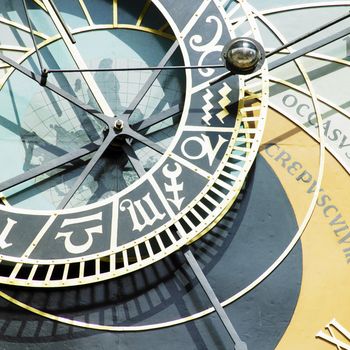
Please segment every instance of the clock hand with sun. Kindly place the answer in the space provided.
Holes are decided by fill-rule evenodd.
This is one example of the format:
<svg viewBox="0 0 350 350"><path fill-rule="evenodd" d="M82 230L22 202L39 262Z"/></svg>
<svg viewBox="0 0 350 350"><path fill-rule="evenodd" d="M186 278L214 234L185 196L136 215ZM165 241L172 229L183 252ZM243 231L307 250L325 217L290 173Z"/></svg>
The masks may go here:
<svg viewBox="0 0 350 350"><path fill-rule="evenodd" d="M225 46L222 53L222 59L226 64L196 65L198 66L168 66L162 65L151 67L103 68L95 69L91 68L81 69L47 69L42 73L45 80L49 73L68 73L81 72L136 71L146 71L153 70L157 71L166 70L198 69L211 68L226 68L230 71L211 81L209 85L213 85L225 79L234 74L251 74L259 70L265 59L279 53L283 50L320 32L350 17L350 13L347 13L339 17L281 46L270 52L266 53L258 42L248 38L240 38L234 39ZM345 29L341 31L287 55L269 64L269 70L275 69L296 59L306 54L316 50L334 41L344 37L350 33L350 29ZM259 74L253 74L252 79Z"/></svg>

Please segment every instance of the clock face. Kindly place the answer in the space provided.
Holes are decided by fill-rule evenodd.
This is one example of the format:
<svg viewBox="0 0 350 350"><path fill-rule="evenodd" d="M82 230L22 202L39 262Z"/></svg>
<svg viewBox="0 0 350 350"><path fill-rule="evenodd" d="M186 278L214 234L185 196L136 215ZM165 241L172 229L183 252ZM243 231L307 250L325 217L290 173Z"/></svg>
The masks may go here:
<svg viewBox="0 0 350 350"><path fill-rule="evenodd" d="M34 3L35 14L39 11L56 30L43 41L37 42L35 32L32 51L21 57L19 70L14 59L2 58L8 66L3 77L2 99L14 99L8 106L2 127L3 148L13 149L13 153L3 153L3 163L10 157L9 167L3 175L1 186L4 204L1 213L1 258L7 265L0 279L4 283L41 287L58 287L89 283L111 278L139 269L163 258L204 233L228 209L239 193L257 152L262 135L266 113L267 81L263 81L265 96L253 105L243 78L232 77L212 87L208 83L227 70L223 67L182 71L133 70L132 67L146 68L161 65L219 65L222 48L233 36L226 22L224 7L209 2L194 8L183 23L183 13L163 2L154 3L148 15L154 12L163 24L162 30L141 26L148 21L141 12L135 26L124 24L128 6L120 4L120 18L107 25L96 24L86 16L84 26L75 18L73 30L68 29L69 10L65 21L54 3L43 1L43 8ZM34 72L43 67L64 70L51 72L45 83L32 78L24 69ZM85 70L96 67L101 70L94 73ZM109 71L113 67L120 67L121 71ZM26 234L21 234L24 226L28 227ZM8 12L15 5L7 4Z"/></svg>
<svg viewBox="0 0 350 350"><path fill-rule="evenodd" d="M310 3L299 1L181 1L160 0L131 2L120 0L81 0L77 1L21 0L0 3L0 164L4 164L0 175L0 274L2 305L0 348L17 349L20 343L41 348L112 347L143 349L146 340L152 348L232 349L233 344L212 297L217 297L242 341L235 349L286 349L297 348L326 349L350 349L350 322L347 310L347 278L349 268L347 183L350 166L349 101L346 87L349 74L348 3L336 1ZM247 75L227 74L223 52L239 36L261 44L267 59L258 66L258 71ZM307 33L341 16L345 17L312 36ZM302 35L304 39L273 54L274 50ZM187 259L190 251L198 266Z"/></svg>

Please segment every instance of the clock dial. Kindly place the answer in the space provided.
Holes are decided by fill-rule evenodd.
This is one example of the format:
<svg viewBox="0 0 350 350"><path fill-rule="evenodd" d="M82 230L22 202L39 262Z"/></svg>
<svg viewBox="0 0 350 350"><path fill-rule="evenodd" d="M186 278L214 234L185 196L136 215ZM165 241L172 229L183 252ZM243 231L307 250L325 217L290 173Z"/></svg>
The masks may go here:
<svg viewBox="0 0 350 350"><path fill-rule="evenodd" d="M1 107L0 123L1 163L7 165L0 175L0 188L3 204L0 209L0 275L4 312L0 344L11 350L21 343L39 342L42 349L52 346L53 340L72 348L91 346L142 349L146 341L154 349L258 349L350 349L350 324L346 306L349 248L347 188L349 164L347 77L349 73L349 3L345 1L281 1L237 0L175 1L165 0L142 1L132 4L125 0L29 1L5 1L0 7L0 47ZM235 55L233 41L243 37L265 50L255 72L245 75L233 74L226 57L239 57L244 67L251 46L243 46L246 57ZM51 328L63 326L59 337ZM24 312L13 318L19 306Z"/></svg>
<svg viewBox="0 0 350 350"><path fill-rule="evenodd" d="M1 278L4 283L37 286L63 286L94 282L134 271L166 256L200 235L227 210L238 194L257 152L263 131L267 84L264 80L257 85L264 85L261 102L248 95L249 84L244 79L234 76L214 86L209 85L210 80L221 74L224 67L214 68L208 65L220 65L222 48L234 35L225 21L224 7L211 2L199 3L187 14L189 18L182 24L183 13L164 2L147 3L140 14L134 27L121 23L123 5L119 4L121 17L115 22L101 26L88 19L86 6L82 6L82 16L88 20L87 26L74 28L82 23L70 23L69 16L53 2L44 0L44 10L32 4L53 26L56 32L38 45L35 35L35 16L23 5L23 9L32 37L32 54L22 58L20 65L11 58L1 57L11 70L4 76L3 99L21 100L20 109L12 110L10 103L7 118L3 121L4 147L10 142L23 149L15 153L13 165L3 176L2 188L5 205L2 212L2 260L7 269ZM151 68L148 72L141 68L167 65L174 66L177 62L206 67L186 71L186 86L183 75ZM154 10L169 27L162 25L163 31L143 28L146 18ZM33 226L24 239L18 231L29 220ZM20 206L34 208L36 204L57 210L36 211L24 210ZM34 92L23 99L23 88ZM38 69L42 76L30 79ZM117 73L110 69L117 66ZM5 9L12 10L9 3Z"/></svg>

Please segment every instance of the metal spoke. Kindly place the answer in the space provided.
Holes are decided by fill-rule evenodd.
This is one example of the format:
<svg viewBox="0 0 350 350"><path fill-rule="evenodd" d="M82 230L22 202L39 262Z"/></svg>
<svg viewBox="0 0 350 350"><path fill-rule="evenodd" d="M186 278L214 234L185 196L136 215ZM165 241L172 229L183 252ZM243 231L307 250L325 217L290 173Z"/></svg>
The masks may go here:
<svg viewBox="0 0 350 350"><path fill-rule="evenodd" d="M41 138L35 133L31 132L16 124L0 115L0 125L1 125L5 128L13 133L17 136L20 135L23 142L23 136L28 135L32 136L30 137L35 137L37 141L37 146L59 156L63 155L65 152L64 150L53 144L52 144Z"/></svg>
<svg viewBox="0 0 350 350"><path fill-rule="evenodd" d="M136 71L140 71L163 70L181 70L188 69L195 70L199 69L216 68L225 68L225 65L221 64L214 64L210 65L203 65L185 66L181 65L175 66L163 66L161 65L149 67L136 67L114 68L98 68L76 69L49 69L47 73L67 73L100 72L115 72Z"/></svg>
<svg viewBox="0 0 350 350"><path fill-rule="evenodd" d="M225 311L221 305L215 293L206 277L203 272L194 256L189 247L186 247L183 253L187 261L199 282L218 315L226 330L230 336L235 346L234 349L237 350L248 350L246 343L241 340L238 334L230 320Z"/></svg>
<svg viewBox="0 0 350 350"><path fill-rule="evenodd" d="M138 141L142 143L148 147L152 149L161 154L164 154L166 150L162 147L161 146L142 135L136 132L130 131L132 132L128 132L128 136L129 136Z"/></svg>
<svg viewBox="0 0 350 350"><path fill-rule="evenodd" d="M26 18L30 30L30 34L32 39L35 50L38 60L41 72L44 70L43 64L41 58L37 45L34 35L34 33L31 21L30 19L27 5L26 0L22 0L23 5Z"/></svg>
<svg viewBox="0 0 350 350"><path fill-rule="evenodd" d="M99 146L94 143L87 145L80 149L76 151L65 154L64 155L52 160L53 161L46 162L42 165L36 167L20 175L14 177L1 183L0 184L0 191L4 191L8 189L38 176L55 169L89 154L95 151Z"/></svg>
<svg viewBox="0 0 350 350"><path fill-rule="evenodd" d="M168 110L152 115L148 118L142 121L132 125L132 126L136 131L140 131L144 129L148 128L169 118L175 116L181 112L181 106L179 105L175 105L168 109Z"/></svg>
<svg viewBox="0 0 350 350"><path fill-rule="evenodd" d="M124 151L133 167L139 177L142 177L146 172L141 162L135 152L132 146L125 142L122 146L123 151Z"/></svg>
<svg viewBox="0 0 350 350"><path fill-rule="evenodd" d="M51 83L47 82L45 87L68 101L74 105L80 108L103 122L108 125L110 118L106 117L105 115L94 109L89 105L84 103L77 98L73 95L68 93L64 90ZM6 63L26 76L40 84L41 80L41 76L19 64L15 61L11 59L0 53L0 60Z"/></svg>
<svg viewBox="0 0 350 350"><path fill-rule="evenodd" d="M268 65L269 70L271 70L275 69L300 57L305 55L310 52L314 51L326 45L344 37L350 34L350 27L347 28L339 32L325 38L305 47L301 49L291 53L273 62Z"/></svg>
<svg viewBox="0 0 350 350"><path fill-rule="evenodd" d="M129 116L132 114L155 81L158 77L161 72L160 68L165 66L179 46L179 42L175 41L161 61L158 66L158 69L154 71L153 72L146 82L142 88L138 93L131 103L128 108L124 113L124 115Z"/></svg>
<svg viewBox="0 0 350 350"><path fill-rule="evenodd" d="M75 182L71 189L60 203L57 209L64 209L74 195L75 193L82 184L91 171L102 156L115 137L114 133L110 132L105 139L92 158L86 166L83 171Z"/></svg>

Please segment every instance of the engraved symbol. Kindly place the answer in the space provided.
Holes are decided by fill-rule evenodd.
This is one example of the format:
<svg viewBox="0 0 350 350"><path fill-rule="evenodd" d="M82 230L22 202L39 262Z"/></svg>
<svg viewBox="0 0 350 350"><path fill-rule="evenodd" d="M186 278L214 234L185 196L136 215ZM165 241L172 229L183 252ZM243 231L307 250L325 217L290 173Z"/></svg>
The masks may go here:
<svg viewBox="0 0 350 350"><path fill-rule="evenodd" d="M232 90L228 85L227 83L222 84L224 85L222 89L219 90L219 92L222 97L222 98L219 102L219 104L222 109L222 111L221 111L216 115L221 122L222 123L224 123L224 118L228 116L229 114L229 112L226 107L230 104L230 100L228 97L228 95Z"/></svg>
<svg viewBox="0 0 350 350"><path fill-rule="evenodd" d="M231 102L228 96L228 95L232 90L228 85L227 83L224 83L222 88L219 91L219 93L222 97L218 103L222 109L221 110L221 111L216 114L216 116L220 121L223 125L224 124L224 120L229 114L229 112L226 107L229 106L230 102ZM202 119L206 124L210 126L211 125L210 121L213 117L213 116L210 112L213 108L214 107L212 103L211 102L212 97L214 97L214 96L209 89L206 89L206 93L203 97L203 98L206 103L202 108L206 115L202 117Z"/></svg>
<svg viewBox="0 0 350 350"><path fill-rule="evenodd" d="M213 16L209 16L206 20L207 24L208 23L216 22L217 26L216 32L213 38L209 43L201 45L204 38L200 35L195 35L191 37L190 41L190 45L192 49L198 52L203 52L199 60L198 65L203 65L204 60L210 53L217 52L221 52L223 48L223 45L217 45L222 36L223 28L221 21L217 17ZM210 68L204 69L199 69L200 74L204 77L209 77L213 75L216 69Z"/></svg>
<svg viewBox="0 0 350 350"><path fill-rule="evenodd" d="M212 115L210 113L211 109L214 107L210 101L213 96L214 96L209 89L206 89L206 93L203 97L203 98L206 103L202 108L205 113L205 116L202 117L202 119L207 125L211 125L209 121L212 119Z"/></svg>
<svg viewBox="0 0 350 350"><path fill-rule="evenodd" d="M208 157L209 163L211 166L213 162L222 145L229 140L224 139L220 134L218 140L218 141L214 149L212 145L210 139L207 135L201 134L201 138L199 137L194 136L187 139L182 143L181 148L182 153L188 158L191 159L195 160L203 158L206 154ZM189 154L187 149L186 148L187 144L194 142L200 145L201 149L200 153L196 154Z"/></svg>
<svg viewBox="0 0 350 350"><path fill-rule="evenodd" d="M350 340L350 332L338 322L334 319L325 327L329 333L329 334L324 333L323 331L319 331L316 335L316 338L320 338L331 344L335 345L338 349L350 350L350 345L345 343L344 342L344 341L339 339L335 336L334 331L335 330L341 335L343 339L346 338L349 342Z"/></svg>
<svg viewBox="0 0 350 350"><path fill-rule="evenodd" d="M166 164L163 168L162 173L163 171L164 176L170 179L170 184L165 183L165 188L166 192L174 193L173 194L173 198L167 198L167 200L171 202L176 206L178 210L180 210L184 197L179 198L179 192L184 190L183 189L183 182L179 183L178 185L177 180L177 179L180 175L182 172L182 167L177 163L175 163L175 170L171 171L170 169L169 171L169 164Z"/></svg>
<svg viewBox="0 0 350 350"><path fill-rule="evenodd" d="M0 247L1 249L5 249L13 245L11 244L13 243L7 243L6 240L11 230L16 223L17 225L17 221L7 218L7 223L4 229L1 233L0 236Z"/></svg>
<svg viewBox="0 0 350 350"><path fill-rule="evenodd" d="M133 224L133 231L137 230L141 232L145 227L153 225L156 220L161 220L165 217L166 213L160 213L153 202L150 197L149 191L142 199L134 202L128 199L123 200L120 205L120 210L123 211L128 210L130 214ZM149 208L149 212L146 211L145 206ZM144 202L145 208L142 203ZM148 214L151 213L152 217Z"/></svg>
<svg viewBox="0 0 350 350"><path fill-rule="evenodd" d="M85 228L84 231L87 236L86 242L82 244L74 244L71 239L75 231L63 232L58 232L55 239L61 238L65 238L64 244L66 249L69 253L76 254L80 254L86 252L91 247L93 243L93 239L92 234L103 234L102 225L98 225L91 227ZM82 223L98 220L102 222L102 213L98 213L96 214L81 218L65 219L62 224L61 228L74 225L79 225L79 228Z"/></svg>

